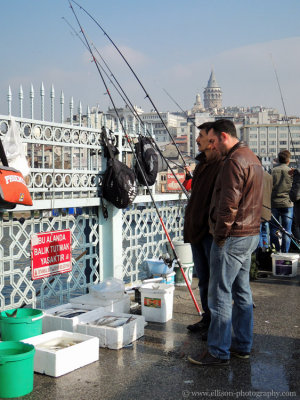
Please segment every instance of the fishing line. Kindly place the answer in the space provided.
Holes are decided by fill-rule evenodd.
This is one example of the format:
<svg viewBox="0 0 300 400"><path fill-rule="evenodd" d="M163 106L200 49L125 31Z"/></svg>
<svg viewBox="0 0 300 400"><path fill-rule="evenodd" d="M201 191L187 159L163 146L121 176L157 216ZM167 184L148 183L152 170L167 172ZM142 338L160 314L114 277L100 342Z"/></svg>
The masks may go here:
<svg viewBox="0 0 300 400"><path fill-rule="evenodd" d="M156 212L158 216L163 229L173 252L174 257L177 261L177 263L180 268L182 274L187 286L195 306L198 313L201 317L201 312L186 276L181 263L176 252L174 245L170 236L166 228L152 193L148 184L142 168L137 157L136 156L136 161L142 175L145 183L149 194L154 206ZM131 138L129 136L125 130L123 123L119 116L119 115L104 78L98 64L95 60L94 54L91 48L84 31L74 10L70 1L69 1L70 7L74 15L83 36L93 59L106 90L109 96L124 132L125 137L131 149L133 154L135 154ZM103 126L102 130L103 134L107 134L105 129Z"/></svg>
<svg viewBox="0 0 300 400"><path fill-rule="evenodd" d="M282 103L284 111L286 122L287 122L288 132L290 139L295 159L296 165L298 164L297 162L297 158L300 156L297 157L296 152L294 145L290 128L289 120L288 118L284 100L280 84L277 72L274 61L273 60L272 54L270 54L270 56L273 66L275 75L279 90Z"/></svg>
<svg viewBox="0 0 300 400"><path fill-rule="evenodd" d="M184 158L180 150L176 145L174 139L168 129L160 113L143 85L135 72L121 51L111 38L106 32L95 18L84 8L80 5L74 0L68 0L73 2L91 18L101 30L103 33L108 39L117 51L124 61L134 76L141 87L145 94L145 98L149 98L148 99L153 107L159 118L164 127L175 145L179 155L180 155L185 166L186 166L186 163Z"/></svg>
<svg viewBox="0 0 300 400"><path fill-rule="evenodd" d="M99 52L95 45L90 41L91 44L99 56L118 86L119 90L116 86L112 81L108 74L95 57L93 61L98 63L99 68L102 70L124 102L128 107L133 115L139 120L142 126L146 128L146 131L150 138L152 138L151 134L148 130L144 122L136 110L120 84L101 54ZM170 165L168 159L164 155L155 140L154 143L156 149L160 155L165 161L168 167L172 173L180 187L189 200L189 194L180 181L178 177ZM65 21L87 49L89 52L89 49L86 44L79 35L74 28L66 19L67 18L61 17ZM175 164L184 170L185 168L178 164ZM152 140L150 145L154 148ZM139 132L138 135L142 135Z"/></svg>
<svg viewBox="0 0 300 400"><path fill-rule="evenodd" d="M168 96L175 104L184 114L186 117L187 121L190 120L196 128L197 128L196 124L193 118L189 117L189 116L186 111L185 112L182 108L166 90L166 89L163 88L163 89Z"/></svg>

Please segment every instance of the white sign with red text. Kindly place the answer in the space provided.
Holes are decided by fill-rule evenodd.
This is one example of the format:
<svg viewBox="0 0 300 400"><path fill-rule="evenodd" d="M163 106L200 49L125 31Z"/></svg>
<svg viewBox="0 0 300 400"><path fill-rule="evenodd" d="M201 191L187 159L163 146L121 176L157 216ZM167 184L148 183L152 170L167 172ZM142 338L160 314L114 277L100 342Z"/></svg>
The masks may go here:
<svg viewBox="0 0 300 400"><path fill-rule="evenodd" d="M34 280L44 278L53 275L69 272L72 270L71 243L71 230L62 230L60 231L56 231L34 234L31 237L31 261L32 279Z"/></svg>

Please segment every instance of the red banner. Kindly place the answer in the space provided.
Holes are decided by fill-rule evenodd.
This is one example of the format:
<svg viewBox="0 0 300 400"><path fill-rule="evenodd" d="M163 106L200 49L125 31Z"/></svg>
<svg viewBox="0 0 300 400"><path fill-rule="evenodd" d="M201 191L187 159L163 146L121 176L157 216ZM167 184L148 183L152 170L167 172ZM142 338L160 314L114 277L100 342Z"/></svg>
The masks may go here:
<svg viewBox="0 0 300 400"><path fill-rule="evenodd" d="M72 270L71 245L71 230L62 230L60 231L55 231L35 234L31 236L31 261L32 279L34 280L44 278L53 275L69 272Z"/></svg>
<svg viewBox="0 0 300 400"><path fill-rule="evenodd" d="M168 173L167 176L167 191L181 191L181 188L177 181L172 173ZM185 174L183 173L177 173L176 175L178 179L181 183L183 183L185 179Z"/></svg>

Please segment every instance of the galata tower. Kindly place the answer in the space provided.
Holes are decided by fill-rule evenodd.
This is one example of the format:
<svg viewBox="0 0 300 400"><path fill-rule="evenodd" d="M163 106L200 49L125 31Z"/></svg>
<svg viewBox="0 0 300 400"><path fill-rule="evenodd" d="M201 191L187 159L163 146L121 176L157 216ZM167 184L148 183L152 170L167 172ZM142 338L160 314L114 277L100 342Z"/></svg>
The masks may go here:
<svg viewBox="0 0 300 400"><path fill-rule="evenodd" d="M222 93L221 89L216 80L213 69L212 68L210 77L207 86L204 90L204 105L205 109L212 109L216 108L218 109L222 107Z"/></svg>

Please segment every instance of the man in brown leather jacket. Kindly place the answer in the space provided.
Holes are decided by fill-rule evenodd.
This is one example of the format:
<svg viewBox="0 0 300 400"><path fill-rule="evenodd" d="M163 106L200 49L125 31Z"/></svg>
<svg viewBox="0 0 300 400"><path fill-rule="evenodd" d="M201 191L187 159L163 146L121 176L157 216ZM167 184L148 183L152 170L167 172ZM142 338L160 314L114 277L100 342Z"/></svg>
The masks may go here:
<svg viewBox="0 0 300 400"><path fill-rule="evenodd" d="M254 153L248 148L246 144L238 140L234 124L230 120L221 119L213 123L208 135L213 148L225 157L223 165L216 182L210 210L210 227L213 238L210 261L210 277L208 293L208 304L211 315L211 321L208 333L208 351L202 355L198 355L188 358L193 363L204 366L229 364L230 354L242 358L249 358L252 342L253 320L253 306L251 290L249 282L249 274L252 252L256 249L259 238L263 188L263 171L259 161ZM231 326L233 326L234 337L231 339Z"/></svg>

